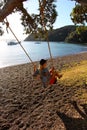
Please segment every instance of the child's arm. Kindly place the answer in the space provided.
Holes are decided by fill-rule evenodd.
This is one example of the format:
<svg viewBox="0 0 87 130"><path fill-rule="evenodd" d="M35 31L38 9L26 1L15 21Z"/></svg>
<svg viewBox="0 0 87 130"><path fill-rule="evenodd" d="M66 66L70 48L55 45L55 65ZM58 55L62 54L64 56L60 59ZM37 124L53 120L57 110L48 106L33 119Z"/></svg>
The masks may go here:
<svg viewBox="0 0 87 130"><path fill-rule="evenodd" d="M59 80L62 76L62 74L58 74L60 73L54 69L54 66L51 70L50 68L50 74L53 76L55 76L59 78Z"/></svg>
<svg viewBox="0 0 87 130"><path fill-rule="evenodd" d="M37 68L35 64L34 67L34 73L37 69Z"/></svg>
<svg viewBox="0 0 87 130"><path fill-rule="evenodd" d="M33 77L37 79L40 79L40 75L39 71L35 65L34 67L34 72Z"/></svg>

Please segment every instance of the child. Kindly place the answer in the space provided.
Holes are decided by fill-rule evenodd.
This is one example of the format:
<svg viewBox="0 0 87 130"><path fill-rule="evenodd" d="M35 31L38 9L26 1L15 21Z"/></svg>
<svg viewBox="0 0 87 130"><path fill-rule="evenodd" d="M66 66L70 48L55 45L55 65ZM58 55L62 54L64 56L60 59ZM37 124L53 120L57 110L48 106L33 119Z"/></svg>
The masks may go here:
<svg viewBox="0 0 87 130"><path fill-rule="evenodd" d="M50 71L49 71L47 67L47 60L43 59L40 60L40 65L39 69L36 69L36 67L34 68L34 72L33 76L38 78L41 79L42 82L44 87L48 86L49 84L53 84L57 82L57 76L59 78L63 75L59 75L54 69L53 67Z"/></svg>

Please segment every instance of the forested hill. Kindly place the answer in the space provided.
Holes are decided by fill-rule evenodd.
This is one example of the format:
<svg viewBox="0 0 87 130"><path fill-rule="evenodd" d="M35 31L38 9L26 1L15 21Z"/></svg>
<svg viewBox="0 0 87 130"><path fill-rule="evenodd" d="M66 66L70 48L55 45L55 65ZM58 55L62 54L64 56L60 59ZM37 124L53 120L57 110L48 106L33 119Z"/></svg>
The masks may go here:
<svg viewBox="0 0 87 130"><path fill-rule="evenodd" d="M49 32L49 41L65 41L66 37L72 32L76 30L76 26L70 25L72 26L65 26L58 29L54 30L51 32Z"/></svg>
<svg viewBox="0 0 87 130"><path fill-rule="evenodd" d="M68 25L70 26L66 26L50 31L49 33L49 37L48 35L49 41L61 42L61 41L65 42L76 43L87 43L87 31L82 32L81 34L77 34L76 31L76 26L72 25ZM26 41L39 41L43 39L35 39L35 36L32 34L28 36L25 40Z"/></svg>

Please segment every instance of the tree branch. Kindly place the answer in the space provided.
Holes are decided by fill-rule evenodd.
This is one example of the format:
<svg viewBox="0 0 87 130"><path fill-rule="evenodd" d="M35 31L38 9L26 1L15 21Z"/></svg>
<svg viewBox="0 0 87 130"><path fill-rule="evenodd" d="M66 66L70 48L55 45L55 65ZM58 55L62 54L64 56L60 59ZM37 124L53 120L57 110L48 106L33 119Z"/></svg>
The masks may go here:
<svg viewBox="0 0 87 130"><path fill-rule="evenodd" d="M4 6L0 11L0 22L4 22L3 21L7 16L13 12L13 11L19 4L25 2L23 1L28 1L26 0L7 0L6 4ZM87 1L85 0L73 0L76 1L84 5L87 5Z"/></svg>
<svg viewBox="0 0 87 130"><path fill-rule="evenodd" d="M8 15L12 13L15 8L21 3L27 0L8 0L4 6L0 11L0 22L2 22Z"/></svg>
<svg viewBox="0 0 87 130"><path fill-rule="evenodd" d="M87 5L87 1L85 0L73 0L83 5Z"/></svg>

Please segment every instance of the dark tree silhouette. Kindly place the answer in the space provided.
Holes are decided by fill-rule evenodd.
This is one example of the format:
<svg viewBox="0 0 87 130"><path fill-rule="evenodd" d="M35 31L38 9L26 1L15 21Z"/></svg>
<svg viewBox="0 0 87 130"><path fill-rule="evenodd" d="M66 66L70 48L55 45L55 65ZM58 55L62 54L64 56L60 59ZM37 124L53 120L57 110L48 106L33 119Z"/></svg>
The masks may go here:
<svg viewBox="0 0 87 130"><path fill-rule="evenodd" d="M39 5L39 8L37 8L39 13L37 14L33 13L35 14L30 15L28 11L26 11L28 10L24 8L24 6L23 2L27 1L29 0L2 0L0 6L1 4L0 9L0 22L4 22L3 21L9 14L17 12L22 12L20 13L21 17L22 24L24 27L24 29L26 34L29 33L27 34L32 33L42 33L44 31L49 30L53 28L53 25L56 19L57 13L55 8L57 7L54 5L54 1L56 0L37 0ZM44 28L45 26L45 30Z"/></svg>
<svg viewBox="0 0 87 130"><path fill-rule="evenodd" d="M24 27L25 32L28 33L37 33L35 32L44 33L42 32L43 30L42 26L45 26L46 27L45 31L48 30L52 29L53 27L53 23L55 22L57 14L55 7L57 7L54 4L55 0L38 0L39 4L39 14L36 14L30 15L25 8L24 9L23 2L29 1L27 0L0 0L0 22L4 22L2 21L10 14L14 12L18 12L17 11L21 12L21 16L22 24ZM85 0L73 0L78 2L79 2L79 3L87 5L87 1ZM1 34L4 34L1 32L4 32L0 29Z"/></svg>
<svg viewBox="0 0 87 130"><path fill-rule="evenodd" d="M71 103L76 111L80 114L81 118L76 118L70 117L64 113L57 111L57 115L60 117L64 124L66 128L66 130L87 130L87 104L82 104L81 106L83 107L84 111L84 112L80 109L76 101L75 101L71 102Z"/></svg>

